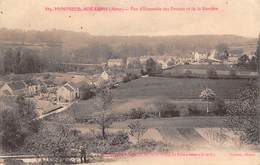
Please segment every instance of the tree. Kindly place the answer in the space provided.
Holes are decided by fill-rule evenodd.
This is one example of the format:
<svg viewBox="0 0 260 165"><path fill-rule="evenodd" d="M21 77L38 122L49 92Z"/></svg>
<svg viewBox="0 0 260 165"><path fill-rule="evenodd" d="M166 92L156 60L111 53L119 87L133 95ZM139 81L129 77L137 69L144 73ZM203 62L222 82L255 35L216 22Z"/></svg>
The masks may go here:
<svg viewBox="0 0 260 165"><path fill-rule="evenodd" d="M214 100L216 96L215 92L211 89L207 88L205 89L201 92L201 93L199 97L202 98L202 99L207 101L207 114L209 111L209 102L210 100Z"/></svg>
<svg viewBox="0 0 260 165"><path fill-rule="evenodd" d="M13 152L18 151L23 147L26 138L37 132L40 125L40 121L34 121L33 119L35 118L36 114L34 110L35 109L34 104L30 101L26 100L21 96L19 96L16 101L17 105L18 104L17 108L6 110L3 111L1 115L2 119L0 125L1 123L2 129L1 128L2 136L2 145L5 151L9 152Z"/></svg>
<svg viewBox="0 0 260 165"><path fill-rule="evenodd" d="M146 131L148 129L144 127L139 121L135 121L135 122L129 124L128 127L130 130L129 134L137 139L137 144L141 143L140 142L140 139Z"/></svg>
<svg viewBox="0 0 260 165"><path fill-rule="evenodd" d="M25 139L26 135L22 130L22 128L20 124L17 120L18 120L14 112L9 111L5 111L1 114L2 119L2 123L1 124L2 128L1 133L2 131L2 141L1 141L4 151L9 152L14 152L19 150L23 144L23 143Z"/></svg>
<svg viewBox="0 0 260 165"><path fill-rule="evenodd" d="M43 124L38 133L35 134L31 137L27 139L27 143L26 148L29 152L37 156L43 156L41 155L47 156L49 164L50 163L66 163L66 159L67 160L73 156L73 149L79 148L78 143L78 136L72 129L67 126L69 125L65 125L59 122L51 122L49 123L47 122Z"/></svg>
<svg viewBox="0 0 260 165"><path fill-rule="evenodd" d="M244 66L250 61L249 57L245 54L243 55L242 56L238 58L238 66Z"/></svg>
<svg viewBox="0 0 260 165"><path fill-rule="evenodd" d="M5 53L3 60L4 62L4 72L7 73L19 73L17 74L26 73L31 73L40 72L42 68L42 64L39 57L35 51L28 49L8 49Z"/></svg>
<svg viewBox="0 0 260 165"><path fill-rule="evenodd" d="M225 123L226 127L233 131L236 134L240 136L240 141L245 144L259 144L259 127L257 117L256 104L256 100L258 96L259 90L257 86L252 84L251 84L246 87L242 89L241 89L236 98L236 101L227 105L227 117L225 121Z"/></svg>
<svg viewBox="0 0 260 165"><path fill-rule="evenodd" d="M84 85L80 87L80 99L82 100L86 100L91 98L95 96L96 94L96 90L97 90L95 86L91 85Z"/></svg>
<svg viewBox="0 0 260 165"><path fill-rule="evenodd" d="M99 128L100 128L102 133L102 136L105 140L106 136L106 129L110 127L112 124L114 120L113 116L108 113L110 112L108 112L111 107L112 101L112 96L111 92L109 88L105 88L101 90L97 95L100 101L98 102L97 103L100 108L101 112L100 115L97 116L95 120L96 124L98 124Z"/></svg>
<svg viewBox="0 0 260 165"><path fill-rule="evenodd" d="M255 70L257 69L257 60L256 56L252 56L252 57L248 64L250 69Z"/></svg>
<svg viewBox="0 0 260 165"><path fill-rule="evenodd" d="M145 69L148 75L152 75L152 74L156 73L157 67L157 63L151 58L149 58L146 62Z"/></svg>

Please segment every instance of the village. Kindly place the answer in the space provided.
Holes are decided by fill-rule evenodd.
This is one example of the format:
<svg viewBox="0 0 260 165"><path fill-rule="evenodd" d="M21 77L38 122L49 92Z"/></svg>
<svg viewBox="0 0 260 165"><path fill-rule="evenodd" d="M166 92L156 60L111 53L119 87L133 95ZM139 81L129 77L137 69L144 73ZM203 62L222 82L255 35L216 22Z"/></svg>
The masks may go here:
<svg viewBox="0 0 260 165"><path fill-rule="evenodd" d="M227 56L224 54L220 54L222 60L216 59L216 50L212 50L211 52L197 52L199 51L192 52L190 58L184 58L172 56L150 56L130 57L125 60L123 59L110 59L105 63L100 64L102 73L92 75L88 75L80 72L78 68L84 68L84 64L64 64L65 67L69 67L73 66L74 72L62 73L43 73L35 74L26 80L13 81L5 82L1 82L2 85L0 89L0 96L9 96L9 97L22 95L36 103L36 108L40 115L53 111L60 105L64 106L69 105L73 102L80 100L80 99L83 94L84 88L95 88L93 89L103 88L108 81L110 85L120 85L124 80L128 74L136 74L137 78L141 76L141 70L144 69L148 59L153 59L156 63L157 67L166 72L172 68L181 66L185 66L208 65L221 65L232 68L232 66L237 65L240 57L232 55ZM245 71L239 75L244 76L252 75L252 78L259 76L254 70L249 73ZM229 71L227 70L220 69L220 71L216 70L220 74L229 75ZM256 59L255 55L250 54L248 57L248 62ZM195 74L196 69L191 69ZM197 69L199 71L204 69Z"/></svg>
<svg viewBox="0 0 260 165"><path fill-rule="evenodd" d="M191 151L195 149L225 149L230 148L234 149L243 146L243 140L238 134L227 129L227 124L234 124L226 121L229 116L229 108L243 103L238 96L246 89L255 91L255 85L258 80L258 57L255 47L245 45L242 52L236 48L210 49L206 50L197 48L189 52L188 56L160 55L146 54L135 57L109 58L101 63L57 62L48 65L53 67L55 71L43 71L21 73L14 67L4 66L7 73L0 77L0 104L2 112L14 112L15 117L11 121L15 122L19 118L23 121L27 114L31 123L41 131L27 135L31 142L23 142L30 148L22 148L18 150L5 145L9 151L22 152L30 160L35 160L34 156L27 154L43 153L42 162L45 156L53 161L67 161L71 163L84 162L78 154L82 152L82 145L89 153L88 162L103 161L110 158L99 154L117 154L123 152L148 152ZM56 143L57 138L66 144L63 152L54 151L50 146L41 152L38 145L44 148L44 143ZM23 46L28 50L28 45L19 44L17 56L24 53ZM57 152L62 155L52 160L52 156ZM14 160L21 158L14 156ZM16 110L21 111L17 115ZM11 51L16 52L16 48ZM250 147L255 149L255 145ZM23 127L27 128L26 123ZM9 47L13 45L8 43Z"/></svg>

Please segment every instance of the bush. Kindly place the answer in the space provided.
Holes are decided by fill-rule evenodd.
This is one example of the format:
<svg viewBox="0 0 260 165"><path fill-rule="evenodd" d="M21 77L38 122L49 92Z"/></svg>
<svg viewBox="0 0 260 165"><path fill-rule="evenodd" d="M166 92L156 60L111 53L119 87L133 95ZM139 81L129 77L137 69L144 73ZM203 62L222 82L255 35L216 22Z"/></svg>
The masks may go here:
<svg viewBox="0 0 260 165"><path fill-rule="evenodd" d="M139 77L135 74L131 73L127 73L127 74L124 78L123 76L123 81L124 83L128 82L132 80L138 79Z"/></svg>
<svg viewBox="0 0 260 165"><path fill-rule="evenodd" d="M169 149L167 145L161 142L157 142L153 140L141 140L139 144L133 146L134 149L136 150L136 149L141 151L152 152L152 151L163 152L169 151Z"/></svg>
<svg viewBox="0 0 260 165"><path fill-rule="evenodd" d="M204 114L204 112L202 110L198 109L199 108L195 105L192 104L188 106L189 115L193 115L196 116Z"/></svg>
<svg viewBox="0 0 260 165"><path fill-rule="evenodd" d="M4 159L4 164L7 165L24 165L27 164L22 161L23 160L18 160L6 159L5 161Z"/></svg>
<svg viewBox="0 0 260 165"><path fill-rule="evenodd" d="M160 117L164 117L163 118L167 117L171 117L180 116L180 113L177 109L176 111L177 106L175 104L167 102L159 102L155 104L157 105L156 106L158 110L160 113Z"/></svg>
<svg viewBox="0 0 260 165"><path fill-rule="evenodd" d="M131 108L131 111L129 115L129 118L132 119L141 119L145 117L145 112L139 108L135 109L137 108L133 108L132 110Z"/></svg>
<svg viewBox="0 0 260 165"><path fill-rule="evenodd" d="M126 77L123 77L123 82L126 83L130 81L130 78L128 76L124 76Z"/></svg>
<svg viewBox="0 0 260 165"><path fill-rule="evenodd" d="M91 98L95 96L97 91L95 87L94 86L84 85L80 87L80 99L82 100L86 100Z"/></svg>
<svg viewBox="0 0 260 165"><path fill-rule="evenodd" d="M110 142L111 145L120 145L127 144L129 142L129 138L127 133L123 132L119 131L121 132L117 132L119 133L111 137Z"/></svg>
<svg viewBox="0 0 260 165"><path fill-rule="evenodd" d="M233 69L229 71L229 74L231 78L236 78L237 76L236 70Z"/></svg>
<svg viewBox="0 0 260 165"><path fill-rule="evenodd" d="M120 132L113 134L107 135L107 138L105 139L101 136L97 136L89 138L88 136L87 139L84 139L84 142L92 142L86 144L86 147L91 154L91 152L98 153L109 153L125 151L125 150L129 149L129 144L130 146L128 134L120 131Z"/></svg>
<svg viewBox="0 0 260 165"><path fill-rule="evenodd" d="M216 69L212 67L211 67L207 69L207 77L210 78L217 78L218 77Z"/></svg>
<svg viewBox="0 0 260 165"><path fill-rule="evenodd" d="M141 72L140 70L141 75L146 75L148 73L146 72L142 69L141 68Z"/></svg>
<svg viewBox="0 0 260 165"><path fill-rule="evenodd" d="M167 111L162 111L161 113L161 117L164 118L176 117L180 116L180 112L177 110L169 110Z"/></svg>
<svg viewBox="0 0 260 165"><path fill-rule="evenodd" d="M215 109L213 113L216 115L224 116L226 113L226 107L225 103L223 99L217 98L214 102L214 109Z"/></svg>
<svg viewBox="0 0 260 165"><path fill-rule="evenodd" d="M188 70L185 71L184 76L188 78L191 78L192 76L192 71L188 69Z"/></svg>

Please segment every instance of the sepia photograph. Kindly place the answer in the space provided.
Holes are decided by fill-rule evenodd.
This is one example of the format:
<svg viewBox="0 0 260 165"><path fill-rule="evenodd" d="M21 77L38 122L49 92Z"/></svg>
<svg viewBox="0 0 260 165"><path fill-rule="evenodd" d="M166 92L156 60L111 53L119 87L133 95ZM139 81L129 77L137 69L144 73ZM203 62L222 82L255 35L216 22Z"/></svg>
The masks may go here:
<svg viewBox="0 0 260 165"><path fill-rule="evenodd" d="M260 165L260 0L87 0L0 0L0 165L70 165L74 164L91 165L217 165Z"/></svg>

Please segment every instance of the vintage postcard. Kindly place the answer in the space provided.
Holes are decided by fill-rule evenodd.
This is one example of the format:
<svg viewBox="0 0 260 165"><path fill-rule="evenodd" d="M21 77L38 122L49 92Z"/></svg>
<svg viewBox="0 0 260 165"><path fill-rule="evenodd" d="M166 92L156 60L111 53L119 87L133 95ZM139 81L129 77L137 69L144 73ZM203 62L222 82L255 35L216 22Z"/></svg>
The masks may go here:
<svg viewBox="0 0 260 165"><path fill-rule="evenodd" d="M9 165L28 165L81 164L104 165L173 165L260 165L260 22L260 0L254 0L54 0L0 0L0 164Z"/></svg>

